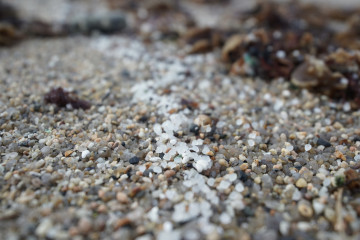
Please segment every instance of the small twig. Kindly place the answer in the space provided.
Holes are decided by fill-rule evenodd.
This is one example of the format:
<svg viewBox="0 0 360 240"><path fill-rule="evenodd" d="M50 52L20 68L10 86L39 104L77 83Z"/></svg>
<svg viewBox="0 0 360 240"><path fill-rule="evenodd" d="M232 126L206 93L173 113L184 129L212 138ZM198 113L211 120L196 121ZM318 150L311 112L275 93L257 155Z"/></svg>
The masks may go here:
<svg viewBox="0 0 360 240"><path fill-rule="evenodd" d="M342 202L343 188L339 188L339 189L337 193L337 197L335 209L336 211L336 222L334 227L336 231L338 231L340 234L345 232L345 224L343 220L342 213Z"/></svg>

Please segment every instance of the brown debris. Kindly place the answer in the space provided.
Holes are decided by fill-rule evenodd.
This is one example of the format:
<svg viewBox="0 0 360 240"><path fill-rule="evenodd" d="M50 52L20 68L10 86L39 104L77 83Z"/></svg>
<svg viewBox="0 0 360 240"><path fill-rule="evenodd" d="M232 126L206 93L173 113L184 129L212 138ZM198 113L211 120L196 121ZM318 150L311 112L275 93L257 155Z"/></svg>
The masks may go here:
<svg viewBox="0 0 360 240"><path fill-rule="evenodd" d="M319 92L336 99L352 100L352 107L356 108L360 107L360 53L354 50L359 49L360 43L359 39L360 31L358 26L360 10L332 10L309 4L304 4L294 1L288 3L260 2L250 11L243 14L241 20L245 27L233 33L228 36L222 49L222 60L230 65L230 73L236 75L248 75L268 80L281 77L291 81L297 87L310 89L315 92ZM341 31L334 26L334 22L347 25L347 29Z"/></svg>
<svg viewBox="0 0 360 240"><path fill-rule="evenodd" d="M0 46L10 46L16 44L21 38L21 34L11 25L7 23L1 23L0 21Z"/></svg>
<svg viewBox="0 0 360 240"><path fill-rule="evenodd" d="M77 96L71 93L64 90L64 89L60 87L55 89L51 89L44 97L44 99L46 103L51 103L55 104L59 107L66 107L69 103L74 109L78 109L80 108L85 110L90 108L91 104L88 102L84 100L79 99Z"/></svg>
<svg viewBox="0 0 360 240"><path fill-rule="evenodd" d="M356 170L350 169L346 171L345 172L346 182L346 186L353 192L360 192L360 174Z"/></svg>
<svg viewBox="0 0 360 240"><path fill-rule="evenodd" d="M295 69L291 76L291 82L296 86L303 88L308 88L313 90L330 96L330 97L346 99L352 100L356 107L360 107L360 81L359 77L360 71L360 52L354 52L346 51L343 49L338 49L337 51L326 56L321 59L317 59L311 56L306 59L304 63L303 63Z"/></svg>
<svg viewBox="0 0 360 240"><path fill-rule="evenodd" d="M219 47L222 43L222 38L219 32L215 31L214 29L208 28L191 28L185 33L183 38L185 42L192 45L192 49L187 53L192 54L196 54L209 52L213 50L214 48Z"/></svg>
<svg viewBox="0 0 360 240"><path fill-rule="evenodd" d="M121 218L123 219L119 219L115 222L114 226L114 230L116 230L122 227L126 226L131 225L131 220L128 218Z"/></svg>

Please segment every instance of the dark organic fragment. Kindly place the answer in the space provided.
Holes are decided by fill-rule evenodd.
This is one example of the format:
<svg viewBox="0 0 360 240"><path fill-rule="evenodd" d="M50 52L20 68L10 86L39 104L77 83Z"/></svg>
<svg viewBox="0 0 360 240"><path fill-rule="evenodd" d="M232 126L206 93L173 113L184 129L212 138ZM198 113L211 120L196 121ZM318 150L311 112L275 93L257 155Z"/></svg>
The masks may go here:
<svg viewBox="0 0 360 240"><path fill-rule="evenodd" d="M66 107L69 103L74 109L78 109L80 108L85 110L90 108L91 104L88 102L84 100L79 99L77 96L71 93L64 90L63 88L59 87L60 88L52 89L44 96L45 102L50 103L56 104L59 107Z"/></svg>
<svg viewBox="0 0 360 240"><path fill-rule="evenodd" d="M222 41L220 33L210 28L191 28L185 33L183 39L184 37L185 42L189 44L192 44L192 47L188 54L194 54L205 53L210 51L217 47L219 47L222 43Z"/></svg>
<svg viewBox="0 0 360 240"><path fill-rule="evenodd" d="M309 89L314 92L324 94L332 98L350 101L353 109L360 108L360 66L359 39L360 33L358 29L359 15L359 9L351 10L333 10L317 7L311 4L303 4L297 1L281 4L271 2L259 2L252 10L242 14L241 21L245 27L239 29L228 36L222 50L222 60L230 65L230 73L236 75L248 75L268 81L281 77L292 82L296 87ZM343 24L344 28L338 28L334 22Z"/></svg>
<svg viewBox="0 0 360 240"><path fill-rule="evenodd" d="M345 170L346 183L347 187L353 192L360 192L360 174L356 170L350 169L346 171Z"/></svg>
<svg viewBox="0 0 360 240"><path fill-rule="evenodd" d="M19 39L20 41L21 35L17 28L19 27L19 19L17 11L10 5L1 1L0 2L0 46L9 46L17 43Z"/></svg>
<svg viewBox="0 0 360 240"><path fill-rule="evenodd" d="M347 51L343 49L338 49L338 50L328 55L326 55L322 58L309 57L300 65L294 70L291 76L291 82L296 86L313 90L327 95L334 98L339 98L353 101L353 104L356 108L360 106L360 51Z"/></svg>

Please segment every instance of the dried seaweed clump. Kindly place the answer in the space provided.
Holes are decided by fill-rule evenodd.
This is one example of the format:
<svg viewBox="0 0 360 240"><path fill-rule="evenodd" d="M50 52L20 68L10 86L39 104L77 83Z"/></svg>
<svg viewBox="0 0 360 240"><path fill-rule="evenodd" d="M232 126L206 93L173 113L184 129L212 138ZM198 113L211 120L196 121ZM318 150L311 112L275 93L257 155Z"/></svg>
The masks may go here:
<svg viewBox="0 0 360 240"><path fill-rule="evenodd" d="M279 5L272 2L260 3L251 11L244 14L242 21L247 24L245 28L240 30L227 39L222 50L222 60L230 65L230 73L237 75L248 75L261 78L267 81L281 77L291 81L297 87L310 89L338 99L351 100L354 108L360 108L360 56L358 51L360 46L358 24L360 10L347 11L323 9L310 5L306 5L294 2ZM339 31L338 24L347 26Z"/></svg>
<svg viewBox="0 0 360 240"><path fill-rule="evenodd" d="M183 38L186 43L190 45L191 45L191 50L190 48L189 54L196 54L209 52L213 50L213 49L222 45L223 40L220 32L208 27L204 27L206 28L191 28L184 34Z"/></svg>
<svg viewBox="0 0 360 240"><path fill-rule="evenodd" d="M321 58L316 58L312 56L308 56L305 61L294 70L291 77L291 82L296 86L311 89L315 91L320 92L334 98L347 99L351 100L355 108L360 107L360 51L346 51L343 49L338 49L337 51Z"/></svg>
<svg viewBox="0 0 360 240"><path fill-rule="evenodd" d="M319 51L310 34L306 34L302 35L295 32L269 32L262 29L255 30L248 34L237 34L228 39L224 47L223 46L222 56L223 60L232 64L231 71L232 74L258 76L265 80L270 80L279 77L289 78L295 66L302 62L306 53Z"/></svg>
<svg viewBox="0 0 360 240"><path fill-rule="evenodd" d="M0 46L8 46L12 45L16 43L21 39L21 35L18 29L19 25L19 20L18 15L16 11L11 5L4 3L0 0Z"/></svg>
<svg viewBox="0 0 360 240"><path fill-rule="evenodd" d="M77 96L70 92L65 91L63 88L59 87L60 88L51 89L44 97L45 102L55 104L59 107L65 107L69 104L72 108L77 109L81 108L85 110L90 108L91 104L88 102L84 100L79 99Z"/></svg>

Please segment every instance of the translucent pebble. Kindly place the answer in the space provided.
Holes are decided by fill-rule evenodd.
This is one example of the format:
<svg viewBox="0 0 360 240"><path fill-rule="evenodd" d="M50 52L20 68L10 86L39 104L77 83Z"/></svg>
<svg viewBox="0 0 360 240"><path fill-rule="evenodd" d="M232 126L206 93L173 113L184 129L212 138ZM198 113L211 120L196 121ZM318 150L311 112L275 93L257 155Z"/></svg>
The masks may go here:
<svg viewBox="0 0 360 240"><path fill-rule="evenodd" d="M288 235L290 228L290 223L289 223L285 221L281 221L279 225L279 230L282 235Z"/></svg>
<svg viewBox="0 0 360 240"><path fill-rule="evenodd" d="M81 156L83 157L81 158L86 158L90 153L90 151L89 150L85 150L86 151L83 151Z"/></svg>
<svg viewBox="0 0 360 240"><path fill-rule="evenodd" d="M250 147L252 147L256 144L255 143L254 141L250 139L249 141L248 139L248 143Z"/></svg>
<svg viewBox="0 0 360 240"><path fill-rule="evenodd" d="M198 145L202 145L203 144L203 140L201 139L196 139L198 140L193 140L191 144L191 145L195 146Z"/></svg>
<svg viewBox="0 0 360 240"><path fill-rule="evenodd" d="M221 217L219 218L221 223L224 224L230 224L231 222L231 216L230 218L229 214L225 213L223 213L219 216Z"/></svg>
<svg viewBox="0 0 360 240"><path fill-rule="evenodd" d="M214 178L210 178L207 180L207 184L211 187L214 185L215 181L215 179Z"/></svg>
<svg viewBox="0 0 360 240"><path fill-rule="evenodd" d="M154 127L154 131L157 135L161 135L162 133L162 129L160 124L155 124Z"/></svg>
<svg viewBox="0 0 360 240"><path fill-rule="evenodd" d="M139 165L139 170L140 172L144 172L146 170L146 166L142 165L140 167Z"/></svg>
<svg viewBox="0 0 360 240"><path fill-rule="evenodd" d="M267 174L264 174L261 178L263 188L272 188L273 184L271 177Z"/></svg>
<svg viewBox="0 0 360 240"><path fill-rule="evenodd" d="M237 178L237 174L235 173L230 174L226 175L227 179L232 182L236 180Z"/></svg>
<svg viewBox="0 0 360 240"><path fill-rule="evenodd" d="M172 169L176 167L178 165L174 162L169 162L168 165L170 169Z"/></svg>
<svg viewBox="0 0 360 240"><path fill-rule="evenodd" d="M196 162L194 167L195 167L198 172L202 172L202 171L207 169L211 167L211 161L208 161L208 159L201 159Z"/></svg>
<svg viewBox="0 0 360 240"><path fill-rule="evenodd" d="M236 184L235 189L237 192L243 192L244 190L244 185L240 182Z"/></svg>
<svg viewBox="0 0 360 240"><path fill-rule="evenodd" d="M42 148L41 151L44 156L48 156L51 150L51 148L47 146L46 146Z"/></svg>
<svg viewBox="0 0 360 240"><path fill-rule="evenodd" d="M165 231L171 231L173 228L173 226L171 222L170 221L166 221L165 223L164 221L163 228Z"/></svg>
<svg viewBox="0 0 360 240"><path fill-rule="evenodd" d="M176 240L180 240L181 238L181 232L177 230L175 231L161 231L158 235L157 239L160 240L170 240L168 239Z"/></svg>
<svg viewBox="0 0 360 240"><path fill-rule="evenodd" d="M229 181L223 180L222 180L218 186L217 189L220 190L225 190L230 187L231 183Z"/></svg>
<svg viewBox="0 0 360 240"><path fill-rule="evenodd" d="M359 154L355 156L354 159L356 161L360 161L360 154Z"/></svg>
<svg viewBox="0 0 360 240"><path fill-rule="evenodd" d="M158 166L155 166L153 169L154 172L157 173L161 173L162 172L162 168Z"/></svg>
<svg viewBox="0 0 360 240"><path fill-rule="evenodd" d="M327 187L328 186L331 184L331 178L326 178L323 182L323 186Z"/></svg>
<svg viewBox="0 0 360 240"><path fill-rule="evenodd" d="M289 146L286 146L286 149L287 151L291 151L295 148L291 145L287 145Z"/></svg>
<svg viewBox="0 0 360 240"><path fill-rule="evenodd" d="M16 152L13 152L5 154L4 158L3 159L3 160L14 159L18 156L18 153Z"/></svg>
<svg viewBox="0 0 360 240"><path fill-rule="evenodd" d="M175 130L175 126L174 125L171 121L168 120L166 121L162 124L162 126L165 132L170 133Z"/></svg>
<svg viewBox="0 0 360 240"><path fill-rule="evenodd" d="M314 201L313 199L313 204L312 204L316 214L318 214L322 213L325 207L324 204L323 204L319 201L315 199Z"/></svg>
<svg viewBox="0 0 360 240"><path fill-rule="evenodd" d="M251 135L250 133L248 137L251 139L255 139L256 137L256 133L251 133Z"/></svg>
<svg viewBox="0 0 360 240"><path fill-rule="evenodd" d="M240 126L241 125L243 124L243 120L241 119L237 119L236 121L236 125Z"/></svg>
<svg viewBox="0 0 360 240"><path fill-rule="evenodd" d="M208 146L204 146L203 150L202 151L203 154L207 154L210 150Z"/></svg>
<svg viewBox="0 0 360 240"><path fill-rule="evenodd" d="M194 196L194 193L190 191L189 191L185 193L184 198L187 200L192 200Z"/></svg>
<svg viewBox="0 0 360 240"><path fill-rule="evenodd" d="M302 196L301 192L300 192L297 188L293 194L292 199L292 200L297 201L299 201L300 200Z"/></svg>
<svg viewBox="0 0 360 240"><path fill-rule="evenodd" d="M310 144L306 144L305 147L305 151L310 151L312 147Z"/></svg>
<svg viewBox="0 0 360 240"><path fill-rule="evenodd" d="M343 110L346 112L350 111L351 110L351 106L349 102L346 102L343 106Z"/></svg>

